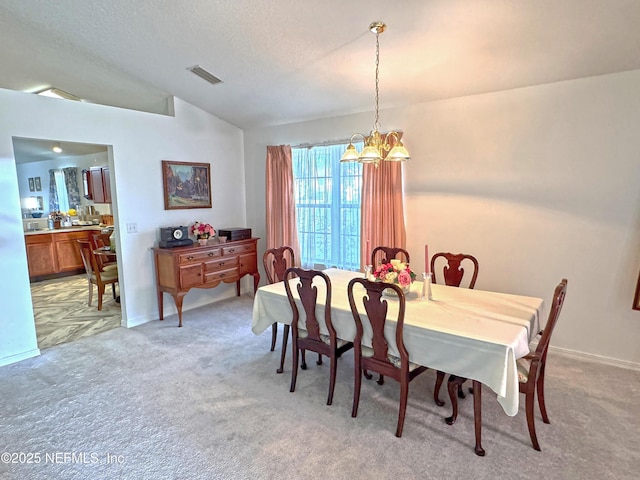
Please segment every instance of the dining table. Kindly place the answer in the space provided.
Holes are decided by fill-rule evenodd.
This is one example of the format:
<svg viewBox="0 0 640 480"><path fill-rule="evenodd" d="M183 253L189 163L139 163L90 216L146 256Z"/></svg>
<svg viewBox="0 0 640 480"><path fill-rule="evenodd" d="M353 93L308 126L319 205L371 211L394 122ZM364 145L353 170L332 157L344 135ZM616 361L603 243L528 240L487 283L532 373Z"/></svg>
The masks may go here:
<svg viewBox="0 0 640 480"><path fill-rule="evenodd" d="M411 362L461 377L473 380L476 436L476 453L482 456L480 411L481 386L485 385L495 392L497 400L507 415L515 417L519 408L519 387L516 360L530 353L529 343L539 333L543 304L542 298L505 293L447 286L438 284L431 284L431 299L422 295L422 282L415 280L406 296L406 307L403 339ZM252 332L258 336L275 322L291 324L292 314L283 282L259 287L254 298L252 321ZM332 290L331 319L339 338L350 341L355 338L356 328L347 297L347 285L352 278L364 276L359 272L330 268L323 271L330 277ZM399 303L397 298L389 297L385 336L388 342L390 354L399 356L395 340L395 323L392 319L397 317ZM365 321L363 345L371 346L371 330ZM320 302L317 307L317 318L323 318L324 303ZM321 332L327 334L326 326L322 323ZM358 313L364 318L367 313L363 310ZM298 278L291 278L290 282L296 283ZM304 309L300 308L304 322ZM297 295L296 287L291 290ZM318 289L325 288L319 283Z"/></svg>

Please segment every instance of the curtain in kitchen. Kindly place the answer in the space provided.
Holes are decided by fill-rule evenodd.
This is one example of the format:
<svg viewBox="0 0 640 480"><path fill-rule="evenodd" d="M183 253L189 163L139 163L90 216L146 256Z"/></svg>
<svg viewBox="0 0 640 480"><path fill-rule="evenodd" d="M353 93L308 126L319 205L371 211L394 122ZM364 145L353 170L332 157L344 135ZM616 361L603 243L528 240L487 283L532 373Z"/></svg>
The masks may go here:
<svg viewBox="0 0 640 480"><path fill-rule="evenodd" d="M286 145L267 146L266 169L266 232L267 240L266 245L267 249L288 245L293 249L297 264L299 265L300 250L296 225L296 215L291 146Z"/></svg>
<svg viewBox="0 0 640 480"><path fill-rule="evenodd" d="M77 208L80 204L80 193L78 181L78 167L68 167L63 169L64 180L67 192L69 208Z"/></svg>

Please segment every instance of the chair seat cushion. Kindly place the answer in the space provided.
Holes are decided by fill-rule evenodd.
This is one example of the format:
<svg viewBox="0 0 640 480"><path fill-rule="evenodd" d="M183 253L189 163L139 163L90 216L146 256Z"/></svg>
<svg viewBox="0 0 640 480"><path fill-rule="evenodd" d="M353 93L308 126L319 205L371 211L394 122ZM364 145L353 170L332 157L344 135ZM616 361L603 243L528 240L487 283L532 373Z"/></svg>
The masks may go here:
<svg viewBox="0 0 640 480"><path fill-rule="evenodd" d="M100 273L100 277L103 282L110 281L116 279L117 281L118 277L118 273L117 269L109 269L111 270L106 270Z"/></svg>
<svg viewBox="0 0 640 480"><path fill-rule="evenodd" d="M301 338L307 338L309 333L305 330L298 328L298 336ZM325 344L330 345L330 336L328 335L320 334L320 338ZM337 338L337 348L340 348L350 342Z"/></svg>
<svg viewBox="0 0 640 480"><path fill-rule="evenodd" d="M401 369L401 358L388 354L387 356L389 360L396 368ZM362 357L373 357L374 353L373 348L362 345ZM409 370L410 372L420 367L420 365L409 361Z"/></svg>
<svg viewBox="0 0 640 480"><path fill-rule="evenodd" d="M116 271L117 273L117 264L115 263L111 263L109 264L105 264L101 273L103 272L110 271Z"/></svg>
<svg viewBox="0 0 640 480"><path fill-rule="evenodd" d="M517 365L518 381L521 383L526 383L528 380L531 362L532 361L522 358L516 360Z"/></svg>

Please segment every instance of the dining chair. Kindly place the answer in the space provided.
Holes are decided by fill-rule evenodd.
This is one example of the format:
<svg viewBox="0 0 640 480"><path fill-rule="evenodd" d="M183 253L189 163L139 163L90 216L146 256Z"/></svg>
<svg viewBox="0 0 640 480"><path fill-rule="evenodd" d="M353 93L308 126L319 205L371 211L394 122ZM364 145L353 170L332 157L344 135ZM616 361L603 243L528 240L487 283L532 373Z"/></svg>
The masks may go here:
<svg viewBox="0 0 640 480"><path fill-rule="evenodd" d="M471 255L462 253L456 254L446 252L438 252L431 257L430 268L433 283L437 283L436 267L441 267L442 279L445 285L449 286L460 287L465 276L465 270L463 265L467 265L473 268L467 276L471 280L468 280L468 288L473 289L476 282L479 270L479 265L477 259ZM439 406L443 406L444 402L439 399L439 392L445 376L445 372L437 371L434 389L434 401ZM466 398L461 383L458 383L458 398Z"/></svg>
<svg viewBox="0 0 640 480"><path fill-rule="evenodd" d="M519 385L519 392L525 394L525 409L529 433L533 448L538 451L542 450L536 436L534 413L536 392L543 422L547 424L550 423L546 409L544 394L544 383L547 354L551 336L561 312L566 294L568 280L563 278L554 291L550 312L544 329L539 332L539 339L535 351L521 358L516 360ZM457 401L455 393L457 389L465 379L451 375L448 381L448 392L453 407L452 416L445 419L447 424L452 425L457 417ZM480 414L479 404L474 398L474 419L477 424ZM477 454L478 439L476 435L476 452Z"/></svg>
<svg viewBox="0 0 640 480"><path fill-rule="evenodd" d="M347 290L350 307L356 326L356 335L354 341L355 377L352 417L357 417L361 388L362 376L371 377L369 371L380 374L378 383L382 384L384 376L391 377L400 383L400 402L397 426L395 436L401 437L404 423L410 382L428 368L411 362L403 340L403 331L406 301L405 296L401 288L394 284L372 281L362 278L354 278L349 282ZM382 292L386 289L393 289L397 295L398 309L397 318L388 322L395 327L395 341L400 358L390 354L388 341L385 337L385 330L387 323L388 301L382 298ZM371 346L363 345L364 329L363 322L368 322L367 331L372 331ZM366 316L359 313L366 312Z"/></svg>
<svg viewBox="0 0 640 480"><path fill-rule="evenodd" d="M541 336L534 352L517 360L517 367L520 393L525 393L525 406L528 428L533 447L536 451L541 451L536 435L534 417L534 408L536 392L543 422L547 424L550 423L546 409L544 395L544 383L547 354L551 336L561 312L566 294L568 279L563 279L555 288L549 316L544 329L540 332Z"/></svg>
<svg viewBox="0 0 640 480"><path fill-rule="evenodd" d="M106 247L110 245L110 233L100 233L94 234L89 236L89 241L91 245L92 251L97 249ZM117 263L115 255L109 256L99 255L101 256L96 256L97 263L100 271L112 269L117 269Z"/></svg>
<svg viewBox="0 0 640 480"><path fill-rule="evenodd" d="M318 365L322 365L322 354L330 358L330 380L327 405L332 405L337 371L337 360L346 351L353 348L353 343L338 338L331 320L331 282L328 276L321 271L290 267L286 271L283 279L287 295L293 314L291 326L293 361L290 393L295 391L300 351L302 358L302 371L307 369L305 354L307 349L318 353ZM304 327L300 322L300 315L296 300L292 290L290 279L298 276L296 290L305 315ZM321 333L321 324L316 315L319 295L320 302L324 307L324 322L328 335Z"/></svg>
<svg viewBox="0 0 640 480"><path fill-rule="evenodd" d="M375 270L376 266L381 263L389 263L390 260L397 258L400 253L401 259L405 263L410 263L410 257L408 251L403 248L393 247L379 246L374 248L371 254L371 264Z"/></svg>
<svg viewBox="0 0 640 480"><path fill-rule="evenodd" d="M293 249L289 246L282 246L282 247L267 249L263 256L263 265L269 284L277 283L283 280L287 268L295 265L295 257ZM283 369L285 358L290 326L284 323L280 364L277 373L283 373ZM274 351L277 339L277 322L272 323L271 351Z"/></svg>
<svg viewBox="0 0 640 480"><path fill-rule="evenodd" d="M91 306L93 294L93 285L96 285L98 290L98 310L102 311L102 299L106 285L111 284L114 298L116 298L116 292L115 285L118 281L118 274L117 269L112 269L101 272L98 265L96 257L93 253L91 243L87 240L77 240L80 250L81 257L84 265L89 287L88 305Z"/></svg>
<svg viewBox="0 0 640 480"><path fill-rule="evenodd" d="M433 278L432 279L433 283L438 283L438 276L437 271L441 271L435 267L441 267L442 277L442 281L443 285L460 287L465 276L465 271L463 263L466 260L465 264L473 267L470 274L471 276L468 284L468 288L473 289L477 279L479 268L478 260L474 256L467 254L457 254L440 252L435 254L431 258L430 266Z"/></svg>

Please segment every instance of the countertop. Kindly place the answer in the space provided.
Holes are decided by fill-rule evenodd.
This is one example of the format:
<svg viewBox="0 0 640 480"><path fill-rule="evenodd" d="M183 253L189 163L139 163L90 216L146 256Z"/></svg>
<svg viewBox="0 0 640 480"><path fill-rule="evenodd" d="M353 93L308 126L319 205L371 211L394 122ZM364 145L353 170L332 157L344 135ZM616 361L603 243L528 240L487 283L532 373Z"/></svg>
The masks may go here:
<svg viewBox="0 0 640 480"><path fill-rule="evenodd" d="M108 226L92 225L87 226L81 226L63 227L56 229L51 229L45 228L45 229L25 231L24 234L26 236L42 234L53 234L66 232L70 232L90 230L97 231L99 232Z"/></svg>

